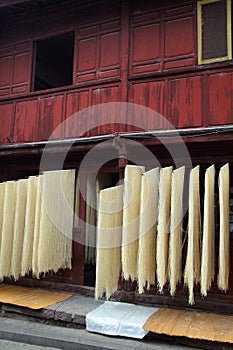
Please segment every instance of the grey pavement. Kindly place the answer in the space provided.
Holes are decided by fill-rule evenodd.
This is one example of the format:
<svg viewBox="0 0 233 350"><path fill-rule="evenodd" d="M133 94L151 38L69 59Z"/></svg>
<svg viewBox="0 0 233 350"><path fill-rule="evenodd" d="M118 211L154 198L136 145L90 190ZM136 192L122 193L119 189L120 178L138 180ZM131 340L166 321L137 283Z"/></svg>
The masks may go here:
<svg viewBox="0 0 233 350"><path fill-rule="evenodd" d="M48 347L44 347L33 345L22 343L18 343L10 341L0 339L0 349L3 350L10 350L14 349L15 350L57 350L59 349Z"/></svg>
<svg viewBox="0 0 233 350"><path fill-rule="evenodd" d="M18 347L23 343L23 347L19 348L14 346L11 348L9 347L5 349L12 349L39 350L36 348L27 348L25 344L37 345L40 349L52 347L53 348L67 350L98 350L102 349L121 350L129 350L133 349L138 350L194 350L194 348L186 346L178 345L171 341L171 342L159 340L154 341L152 338L146 338L140 341L126 338L114 337L105 336L88 332L82 329L75 329L46 325L40 323L25 321L2 317L0 320L0 339L12 342L17 342Z"/></svg>
<svg viewBox="0 0 233 350"><path fill-rule="evenodd" d="M0 318L0 339L8 341L14 341L17 343L4 343L5 348L0 344L0 349L10 349L39 350L34 347L29 348L24 345L31 346L39 346L39 349L47 349L48 347L57 349L72 350L82 349L87 350L101 349L122 350L138 349L147 350L169 350L191 350L203 348L213 350L224 350L233 349L232 344L212 344L211 342L193 341L187 338L181 339L164 336L161 337L150 334L140 341L127 338L113 337L90 333L85 330L86 320L86 314L95 309L105 301L95 301L92 297L88 297L76 294L67 300L39 310L33 310L28 308L5 304L0 304L0 313L3 315ZM183 345L179 344L186 344L189 346Z"/></svg>

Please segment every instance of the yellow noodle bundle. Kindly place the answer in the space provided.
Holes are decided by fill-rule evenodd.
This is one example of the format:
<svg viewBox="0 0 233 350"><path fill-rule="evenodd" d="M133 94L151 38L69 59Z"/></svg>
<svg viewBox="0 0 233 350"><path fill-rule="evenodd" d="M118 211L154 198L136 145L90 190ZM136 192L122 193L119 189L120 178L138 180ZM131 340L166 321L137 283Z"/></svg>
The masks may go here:
<svg viewBox="0 0 233 350"><path fill-rule="evenodd" d="M138 281L139 293L143 293L143 287L145 287L147 282L147 289L151 285L155 283L156 263L156 233L157 219L158 197L159 171L159 167L142 174L141 181L140 215L139 234L138 261Z"/></svg>
<svg viewBox="0 0 233 350"><path fill-rule="evenodd" d="M141 180L141 175L146 168L132 165L127 165L125 169L124 196L123 218L122 241L122 269L124 277L127 281L130 277L133 281L137 276L137 266L138 248L139 226L140 204Z"/></svg>
<svg viewBox="0 0 233 350"><path fill-rule="evenodd" d="M156 254L157 270L157 280L159 291L162 292L164 286L168 279L168 260L169 238L169 221L170 217L171 195L171 187L172 167L167 167L160 170L159 193L159 203L158 216L157 239L157 246L156 244L157 250Z"/></svg>
<svg viewBox="0 0 233 350"><path fill-rule="evenodd" d="M34 176L29 177L27 185L27 200L25 218L25 225L23 245L22 255L21 268L21 274L24 275L29 272L32 268L32 258L33 250L34 232L35 221L36 203L37 191L38 181L38 177Z"/></svg>
<svg viewBox="0 0 233 350"><path fill-rule="evenodd" d="M76 176L75 183L75 191L74 208L74 227L78 227L79 225L79 211L80 199L80 195L79 180L78 176Z"/></svg>
<svg viewBox="0 0 233 350"><path fill-rule="evenodd" d="M2 232L1 252L0 257L0 278L6 277L10 277L11 273L11 263L12 249L14 234L14 226L15 212L16 190L16 181L9 181L5 183L5 188L4 207L3 211Z"/></svg>
<svg viewBox="0 0 233 350"><path fill-rule="evenodd" d="M214 242L215 231L214 224L214 196L215 174L215 169L213 164L206 170L205 177L205 184L204 207L203 234L202 247L201 273L201 295L206 296L208 291L211 286L211 284L214 279L214 269L215 271L214 260L215 249Z"/></svg>
<svg viewBox="0 0 233 350"><path fill-rule="evenodd" d="M39 277L38 258L38 250L40 231L40 227L41 211L42 191L42 181L43 175L42 175L38 177L36 195L35 199L36 203L35 210L35 218L34 235L33 244L32 263L32 267L33 275L35 275L38 279Z"/></svg>
<svg viewBox="0 0 233 350"><path fill-rule="evenodd" d="M186 261L184 276L184 283L188 286L189 292L189 304L194 304L194 294L193 290L194 288L194 284L200 283L200 201L199 178L199 171L200 167L198 166L191 170L190 174L189 187L189 201L188 224L188 241Z"/></svg>
<svg viewBox="0 0 233 350"><path fill-rule="evenodd" d="M172 296L175 294L177 284L180 282L182 273L182 230L183 208L183 193L184 181L185 167L181 167L180 169L174 170L172 174L171 195L171 209L170 230L169 253L169 274L170 288L170 292Z"/></svg>
<svg viewBox="0 0 233 350"><path fill-rule="evenodd" d="M21 274L21 268L22 254L24 238L25 221L25 217L27 200L27 180L20 180L16 182L16 202L15 207L14 230L14 234L12 251L11 264L11 277L12 275L16 281Z"/></svg>
<svg viewBox="0 0 233 350"><path fill-rule="evenodd" d="M0 183L0 251L1 249L2 233L3 214L4 210L4 205L5 189L5 183Z"/></svg>
<svg viewBox="0 0 233 350"><path fill-rule="evenodd" d="M121 266L121 261L122 219L123 185L111 188L100 191L99 205L97 227L97 248L96 271L96 280L95 297L98 298L102 297L104 291L106 291L106 298L109 299L113 292L117 290L117 289Z"/></svg>
<svg viewBox="0 0 233 350"><path fill-rule="evenodd" d="M230 260L229 253L230 241L229 230L230 232L229 223L229 164L227 164L221 168L219 174L219 198L220 220L219 247L219 263L218 284L218 288L226 292L229 286L229 278Z"/></svg>
<svg viewBox="0 0 233 350"><path fill-rule="evenodd" d="M74 194L75 172L74 170L67 170L65 171L58 171L44 172L42 180L42 198L41 213L38 249L38 272L54 271L56 273L61 268L71 268L72 248L72 232L73 224L74 202Z"/></svg>
<svg viewBox="0 0 233 350"><path fill-rule="evenodd" d="M72 269L72 253L73 231L73 221L75 206L74 200L75 192L75 169L69 170L62 171L62 188L64 192L65 200L61 203L60 210L60 215L62 216L62 220L58 220L61 222L61 231L63 236L64 248L64 255L65 259L62 261L61 259L61 268L64 262L66 268Z"/></svg>
<svg viewBox="0 0 233 350"><path fill-rule="evenodd" d="M86 217L85 238L85 263L94 263L95 261L95 248L94 248L96 243L95 240L96 232L95 228L96 222L96 193L95 178L95 174L90 174L87 176L86 193Z"/></svg>

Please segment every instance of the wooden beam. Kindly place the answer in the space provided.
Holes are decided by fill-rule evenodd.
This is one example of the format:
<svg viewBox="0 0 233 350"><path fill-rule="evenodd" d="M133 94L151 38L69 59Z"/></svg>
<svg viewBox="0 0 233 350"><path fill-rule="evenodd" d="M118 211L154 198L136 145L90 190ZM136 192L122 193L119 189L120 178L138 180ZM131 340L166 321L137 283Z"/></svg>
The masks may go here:
<svg viewBox="0 0 233 350"><path fill-rule="evenodd" d="M0 0L0 8L4 7L8 7L14 5L27 2L32 1L30 0Z"/></svg>

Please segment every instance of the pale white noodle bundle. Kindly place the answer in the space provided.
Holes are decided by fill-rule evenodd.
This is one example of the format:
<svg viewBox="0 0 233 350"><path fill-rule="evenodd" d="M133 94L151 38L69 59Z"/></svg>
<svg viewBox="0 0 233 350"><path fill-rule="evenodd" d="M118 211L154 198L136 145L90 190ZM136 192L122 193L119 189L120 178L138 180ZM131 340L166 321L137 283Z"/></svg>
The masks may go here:
<svg viewBox="0 0 233 350"><path fill-rule="evenodd" d="M230 230L229 225L229 164L227 164L220 169L219 178L219 196L220 218L220 222L219 245L219 263L218 284L218 288L222 290L227 291L229 286L229 279L230 259L230 255L229 257L230 251L230 238L229 234Z"/></svg>
<svg viewBox="0 0 233 350"><path fill-rule="evenodd" d="M140 205L141 183L141 176L145 169L146 168L132 165L127 165L125 169L124 195L123 200L124 205L123 210L123 220L122 243L122 269L124 277L127 281L130 277L133 280L137 278L137 267L138 249L139 227Z"/></svg>
<svg viewBox="0 0 233 350"><path fill-rule="evenodd" d="M156 168L142 174L141 181L140 217L139 233L138 272L138 279L139 293L143 293L143 287L145 287L147 282L147 289L151 285L155 283L156 265L156 240L158 197L159 173L159 168Z"/></svg>
<svg viewBox="0 0 233 350"><path fill-rule="evenodd" d="M161 293L165 284L168 280L168 262L169 240L169 221L170 217L171 197L171 180L173 167L167 167L160 170L159 193L159 203L158 216L157 239L157 250L156 254L157 270L157 281L159 290Z"/></svg>
<svg viewBox="0 0 233 350"><path fill-rule="evenodd" d="M169 274L170 288L170 292L172 296L175 294L177 284L180 282L182 273L182 230L183 208L183 193L184 181L185 167L181 167L181 168L174 170L172 174L171 197L171 209L170 230L169 253Z"/></svg>
<svg viewBox="0 0 233 350"><path fill-rule="evenodd" d="M117 290L121 267L121 252L122 230L122 217L123 195L123 185L111 188L105 189L100 192L97 228L97 250L96 273L96 279L95 298L101 298L105 290L106 292L106 298L109 299L113 292Z"/></svg>
<svg viewBox="0 0 233 350"><path fill-rule="evenodd" d="M205 184L204 207L203 234L202 247L201 272L201 294L206 297L208 289L209 290L214 279L215 265L214 267L215 244L214 239L215 235L214 214L214 196L215 174L215 168L213 164L206 170L205 177Z"/></svg>
<svg viewBox="0 0 233 350"><path fill-rule="evenodd" d="M191 170L190 174L189 187L189 201L188 224L188 241L186 261L184 276L184 283L188 286L189 292L189 304L194 304L194 285L200 282L200 219L200 200L199 177L199 171L200 167L198 166Z"/></svg>

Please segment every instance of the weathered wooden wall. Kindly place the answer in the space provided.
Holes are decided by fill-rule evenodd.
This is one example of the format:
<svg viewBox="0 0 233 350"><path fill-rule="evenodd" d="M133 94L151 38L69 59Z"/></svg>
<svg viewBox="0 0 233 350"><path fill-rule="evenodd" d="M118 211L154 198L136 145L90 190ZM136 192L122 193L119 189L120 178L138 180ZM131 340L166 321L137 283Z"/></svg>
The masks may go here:
<svg viewBox="0 0 233 350"><path fill-rule="evenodd" d="M183 0L179 3L146 1L135 0L127 2L114 1L80 9L69 0L64 9L50 9L45 16L38 11L24 17L10 19L2 25L0 37L0 143L12 142L18 143L47 140L58 125L72 114L92 105L101 103L127 101L150 107L163 115L177 128L232 124L232 78L233 70L228 62L197 66L196 2ZM65 31L75 30L75 42L73 86L39 92L30 92L33 66L33 41ZM141 124L130 115L122 117L122 125L115 125L110 113L102 119L108 126L89 130L90 119L76 120L74 125L65 126L54 138L64 138L84 135L88 136L132 130L127 124ZM146 123L147 130L166 127L166 125L159 125L148 119Z"/></svg>

